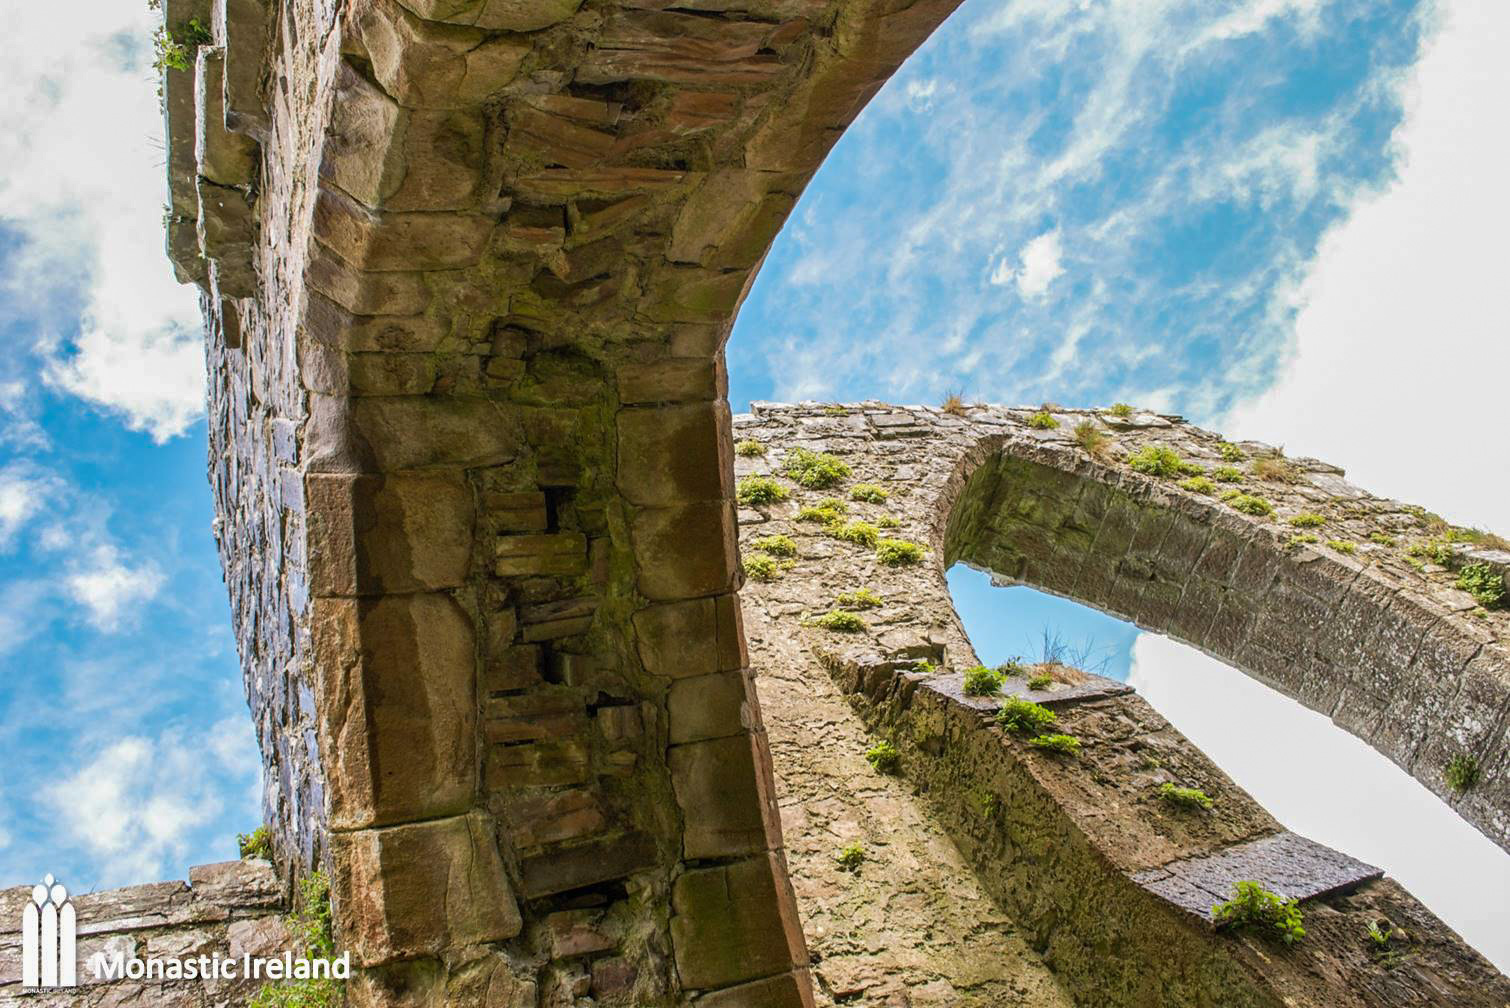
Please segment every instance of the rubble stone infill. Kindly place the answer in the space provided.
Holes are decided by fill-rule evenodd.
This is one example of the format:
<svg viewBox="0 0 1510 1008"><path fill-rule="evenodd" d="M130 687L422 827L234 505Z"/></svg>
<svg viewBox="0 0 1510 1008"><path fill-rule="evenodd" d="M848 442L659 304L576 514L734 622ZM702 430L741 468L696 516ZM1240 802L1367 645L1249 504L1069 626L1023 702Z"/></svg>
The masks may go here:
<svg viewBox="0 0 1510 1008"><path fill-rule="evenodd" d="M78 989L53 991L22 988L20 930L23 907L32 897L31 886L0 891L0 1005L32 1008L114 1008L137 1005L158 1008L207 1008L245 1004L267 981L238 976L233 979L160 981L97 978L85 965L97 954L121 954L127 959L189 960L203 956L244 962L246 956L271 960L295 949L285 921L282 888L270 862L245 859L190 868L188 882L166 882L71 896L77 917Z"/></svg>
<svg viewBox="0 0 1510 1008"><path fill-rule="evenodd" d="M1279 688L1313 703L1329 660L1338 680L1357 683L1336 641L1381 648L1397 646L1378 623L1401 611L1425 612L1410 659L1391 669L1375 654L1369 672L1400 685L1400 694L1348 693L1356 715L1343 726L1419 723L1412 706L1452 659L1460 676L1497 655L1507 625L1500 610L1468 617L1447 570L1410 563L1412 541L1445 537L1432 517L1350 488L1332 466L1289 459L1281 482L1251 471L1254 461L1279 454L1255 442L1234 446L1171 417L1094 411L898 408L874 404L757 406L735 422L737 473L751 505L740 511L752 653L772 742L783 826L821 998L946 989L965 1004L990 986L947 953L913 958L898 950L934 943L959 950L980 939L980 929L901 898L885 944L834 927L846 909L888 899L864 882L938 877L963 862L1002 915L986 931L1026 950L1017 979L1051 978L1022 1003L1168 1004L1341 1005L1500 1005L1510 984L1420 904L1374 868L1290 834L1125 685L1064 674L1046 684L1013 675L1004 690L1043 702L1080 752L1061 756L994 722L1002 698L966 696L961 680L977 661L950 602L944 570L960 558L1004 578L1063 593L1188 640L1247 670L1256 639L1291 657L1304 675L1259 674ZM1301 900L1308 936L1292 949L1255 935L1211 930L1211 908L1240 877ZM1159 477L1131 468L1149 445L1169 447L1186 464L1240 470L1242 492L1273 507L1272 515L1238 512L1188 472ZM1473 708L1441 702L1416 752L1452 747L1499 767L1501 738L1478 727ZM1164 784L1200 789L1214 801L1210 810L1182 808L1159 795ZM899 780L856 765L871 745L893 746ZM941 839L929 854L888 827L891 821L918 822ZM833 869L837 852L859 842L866 856L852 884ZM829 454L845 467L829 486L819 474L803 451ZM1325 611L1294 610L1333 576L1340 581ZM1321 528L1355 552L1291 539L1299 528ZM887 538L922 547L916 563L888 563ZM1379 949L1369 928L1395 929L1395 944ZM1465 816L1492 806L1449 794ZM848 784L824 779L815 762L839 768ZM1401 737L1381 727L1371 741L1382 748ZM1284 521L1300 513L1323 515L1322 525ZM1475 786L1497 795L1491 770ZM1369 538L1388 528L1395 547ZM1471 561L1499 562L1476 546Z"/></svg>

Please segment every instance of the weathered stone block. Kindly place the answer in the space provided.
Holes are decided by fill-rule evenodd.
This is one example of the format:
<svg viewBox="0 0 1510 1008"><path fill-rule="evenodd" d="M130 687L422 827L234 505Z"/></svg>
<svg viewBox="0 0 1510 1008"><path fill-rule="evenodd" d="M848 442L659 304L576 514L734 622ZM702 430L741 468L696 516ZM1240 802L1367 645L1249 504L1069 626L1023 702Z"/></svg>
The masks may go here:
<svg viewBox="0 0 1510 1008"><path fill-rule="evenodd" d="M735 539L736 524L732 502L721 501L662 508L645 508L636 512L631 523L631 537L639 570L638 587L648 599L663 601L715 594L730 590L738 566Z"/></svg>
<svg viewBox="0 0 1510 1008"><path fill-rule="evenodd" d="M668 753L674 791L684 819L684 856L690 860L733 856L768 849L770 845L766 832L763 795L757 777L767 769L756 759L754 739L744 732L734 736L673 746Z"/></svg>
<svg viewBox="0 0 1510 1008"><path fill-rule="evenodd" d="M504 941L520 933L522 919L498 851L491 818L478 812L447 819L336 835L331 839L337 891L346 897L337 914L344 946L365 966L436 954L448 947Z"/></svg>
<svg viewBox="0 0 1510 1008"><path fill-rule="evenodd" d="M741 734L753 727L757 719L745 671L735 671L675 680L672 684L667 698L670 738L672 745Z"/></svg>
<svg viewBox="0 0 1510 1008"><path fill-rule="evenodd" d="M709 597L649 606L635 613L632 619L638 639L638 652L646 670L652 674L670 677L703 676L719 669L716 601Z"/></svg>
<svg viewBox="0 0 1510 1008"><path fill-rule="evenodd" d="M732 458L728 406L720 402L714 403L620 410L617 418L618 440L618 487L630 503L652 506L665 506L696 501L717 501L731 497Z"/></svg>
<svg viewBox="0 0 1510 1008"><path fill-rule="evenodd" d="M776 856L763 856L718 867L688 870L673 883L671 928L676 966L685 986L691 989L720 988L779 973L796 965L794 959L805 959L805 949L788 894L783 893L785 873Z"/></svg>
<svg viewBox="0 0 1510 1008"><path fill-rule="evenodd" d="M467 579L472 545L473 496L460 472L356 476L312 473L305 480L308 520L310 589L316 595L346 596L435 590L460 586Z"/></svg>
<svg viewBox="0 0 1510 1008"><path fill-rule="evenodd" d="M495 224L491 216L463 213L408 213L367 209L344 193L329 186L322 186L315 202L312 233L323 245L358 269L371 272L452 269L476 264Z"/></svg>
<svg viewBox="0 0 1510 1008"><path fill-rule="evenodd" d="M692 1002L697 1008L811 1008L814 1004L811 979L806 968L705 994Z"/></svg>
<svg viewBox="0 0 1510 1008"><path fill-rule="evenodd" d="M657 864L657 853L653 839L643 834L631 833L576 845L551 848L540 854L520 860L520 869L524 895L530 899L622 878L651 868Z"/></svg>
<svg viewBox="0 0 1510 1008"><path fill-rule="evenodd" d="M539 574L571 575L584 573L587 568L587 545L585 535L573 533L505 535L499 537L495 545L494 572L500 576Z"/></svg>
<svg viewBox="0 0 1510 1008"><path fill-rule="evenodd" d="M721 362L711 357L665 359L649 363L626 364L618 370L617 377L620 401L625 404L676 403L710 401L726 396L726 379Z"/></svg>
<svg viewBox="0 0 1510 1008"><path fill-rule="evenodd" d="M482 102L507 86L515 77L531 46L527 40L506 35L490 38L478 28L449 25L421 19L390 0L366 0L356 10L352 21L371 59L373 73L384 90L408 108L462 108Z"/></svg>
<svg viewBox="0 0 1510 1008"><path fill-rule="evenodd" d="M195 147L198 174L216 185L226 187L245 187L255 178L259 164L259 147L255 140L226 128L224 112L224 84L225 50L201 46L198 50L195 83L198 114Z"/></svg>

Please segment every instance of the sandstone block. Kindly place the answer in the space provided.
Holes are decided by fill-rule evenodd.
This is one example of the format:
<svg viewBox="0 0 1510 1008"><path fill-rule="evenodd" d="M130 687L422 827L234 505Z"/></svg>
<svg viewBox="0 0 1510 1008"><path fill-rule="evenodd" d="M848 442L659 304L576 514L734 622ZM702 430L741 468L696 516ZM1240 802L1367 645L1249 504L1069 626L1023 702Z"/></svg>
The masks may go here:
<svg viewBox="0 0 1510 1008"><path fill-rule="evenodd" d="M227 129L224 114L224 84L225 50L203 46L198 49L195 82L198 114L195 147L198 174L217 185L227 187L239 187L251 184L259 166L259 147L255 140Z"/></svg>
<svg viewBox="0 0 1510 1008"><path fill-rule="evenodd" d="M727 592L732 586L737 565L735 540L736 524L732 501L711 501L672 507L639 509L632 518L631 537L639 573L638 584L640 591L650 600L665 601Z"/></svg>
<svg viewBox="0 0 1510 1008"><path fill-rule="evenodd" d="M722 500L731 497L732 458L728 406L722 403L697 404L621 410L617 418L618 440L618 487L630 502L650 506L666 506L694 501Z"/></svg>
<svg viewBox="0 0 1510 1008"><path fill-rule="evenodd" d="M771 846L766 830L764 801L765 795L758 778L767 768L756 757L753 736L742 732L737 735L674 746L668 752L674 792L684 817L684 856L689 860L732 856L764 850Z"/></svg>
<svg viewBox="0 0 1510 1008"><path fill-rule="evenodd" d="M709 357L667 359L649 363L628 364L618 368L617 377L620 401L625 404L675 403L710 401L723 398L726 394L727 381L721 362Z"/></svg>
<svg viewBox="0 0 1510 1008"><path fill-rule="evenodd" d="M767 977L791 968L805 953L789 894L785 894L785 873L777 858L763 856L727 865L686 871L673 884L671 926L676 967L687 989L725 988L755 978Z"/></svg>
<svg viewBox="0 0 1510 1008"><path fill-rule="evenodd" d="M635 613L632 619L638 639L638 652L646 670L652 674L671 677L705 676L719 669L719 653L717 633L717 603L711 597L649 606Z"/></svg>
<svg viewBox="0 0 1510 1008"><path fill-rule="evenodd" d="M311 591L316 595L346 596L435 590L460 586L466 581L472 548L473 504L472 492L459 472L356 476L312 473L306 477L307 521Z"/></svg>
<svg viewBox="0 0 1510 1008"><path fill-rule="evenodd" d="M754 726L757 718L745 671L735 671L675 680L672 684L667 699L670 739L673 745L742 734Z"/></svg>
<svg viewBox="0 0 1510 1008"><path fill-rule="evenodd" d="M587 545L585 536L580 533L566 533L509 535L500 536L496 542L494 572L500 576L539 574L573 575L585 573L587 567Z"/></svg>

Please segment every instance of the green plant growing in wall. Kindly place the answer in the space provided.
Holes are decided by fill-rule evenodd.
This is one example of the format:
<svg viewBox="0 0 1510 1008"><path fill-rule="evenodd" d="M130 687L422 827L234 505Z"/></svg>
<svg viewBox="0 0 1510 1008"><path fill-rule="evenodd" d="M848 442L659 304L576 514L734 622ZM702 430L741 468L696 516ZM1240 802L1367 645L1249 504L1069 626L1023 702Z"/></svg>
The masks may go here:
<svg viewBox="0 0 1510 1008"><path fill-rule="evenodd" d="M847 408L840 404L829 404L824 407L823 411L825 415L836 416L844 416L849 414Z"/></svg>
<svg viewBox="0 0 1510 1008"><path fill-rule="evenodd" d="M1028 675L1028 669L1023 663L1020 657L1014 657L1008 659L997 666L998 671L1002 673L1004 677L1023 677Z"/></svg>
<svg viewBox="0 0 1510 1008"><path fill-rule="evenodd" d="M1008 730L1024 734L1041 734L1049 727L1057 723L1057 715L1051 710L1041 705L1017 696L1005 699L996 716L996 723Z"/></svg>
<svg viewBox="0 0 1510 1008"><path fill-rule="evenodd" d="M833 610L811 620L811 625L833 632L846 633L863 632L867 627L865 621L859 616L852 612L841 610Z"/></svg>
<svg viewBox="0 0 1510 1008"><path fill-rule="evenodd" d="M876 518L875 524L879 528L889 530L899 528L901 523L894 515L884 514Z"/></svg>
<svg viewBox="0 0 1510 1008"><path fill-rule="evenodd" d="M765 505L789 499L789 491L775 480L769 477L749 476L739 481L737 488L737 500L741 505L752 506Z"/></svg>
<svg viewBox="0 0 1510 1008"><path fill-rule="evenodd" d="M1164 445L1156 444L1145 444L1128 459L1128 464L1136 471L1149 475L1165 478L1200 475L1204 472L1199 465L1185 461L1172 449Z"/></svg>
<svg viewBox="0 0 1510 1008"><path fill-rule="evenodd" d="M169 70L188 71L193 65L195 51L199 46L208 44L213 40L210 31L196 18L191 18L173 29L161 25L153 35L154 69L160 75Z"/></svg>
<svg viewBox="0 0 1510 1008"><path fill-rule="evenodd" d="M809 489L824 489L837 485L850 475L851 469L846 463L831 454L812 451L806 448L796 447L791 450L783 466L783 473L799 485Z"/></svg>
<svg viewBox="0 0 1510 1008"><path fill-rule="evenodd" d="M1379 531L1374 531L1369 534L1369 540L1378 545L1386 547L1394 547L1396 544L1396 539L1392 536L1386 533Z"/></svg>
<svg viewBox="0 0 1510 1008"><path fill-rule="evenodd" d="M904 539L879 539L876 545L876 556L879 562L887 566L901 566L916 565L922 561L924 554L923 547Z"/></svg>
<svg viewBox="0 0 1510 1008"><path fill-rule="evenodd" d="M1240 469L1230 466L1220 466L1213 469L1210 474L1213 479L1219 482L1234 483L1242 482L1246 477Z"/></svg>
<svg viewBox="0 0 1510 1008"><path fill-rule="evenodd" d="M936 673L939 668L933 662L925 658L917 661L913 667L913 671L921 675L932 675Z"/></svg>
<svg viewBox="0 0 1510 1008"><path fill-rule="evenodd" d="M253 859L272 860L273 856L272 839L270 831L266 825L260 825L251 834L238 834L237 840L239 855L242 859Z"/></svg>
<svg viewBox="0 0 1510 1008"><path fill-rule="evenodd" d="M1291 548L1295 548L1304 545L1316 544L1320 541L1319 537L1311 533L1297 533L1290 536L1286 544Z"/></svg>
<svg viewBox="0 0 1510 1008"><path fill-rule="evenodd" d="M1059 421L1047 410L1041 410L1030 415L1027 420L1028 427L1035 429L1057 429L1060 425Z"/></svg>
<svg viewBox="0 0 1510 1008"><path fill-rule="evenodd" d="M1073 428L1073 435L1078 445L1090 455L1098 457L1106 451L1110 440L1109 435L1093 420L1083 420Z"/></svg>
<svg viewBox="0 0 1510 1008"><path fill-rule="evenodd" d="M798 556L798 549L796 544L789 536L779 534L759 538L753 541L752 547L771 556L791 558Z"/></svg>
<svg viewBox="0 0 1510 1008"><path fill-rule="evenodd" d="M975 806L983 818L989 819L994 818L1000 807L1000 800L998 795L979 787L972 794Z"/></svg>
<svg viewBox="0 0 1510 1008"><path fill-rule="evenodd" d="M858 873L866 860L866 854L863 844L858 841L854 841L839 850L835 856L836 862L840 868L853 874Z"/></svg>
<svg viewBox="0 0 1510 1008"><path fill-rule="evenodd" d="M978 665L964 672L963 683L963 692L969 696L989 696L999 693L1003 680L1002 674L997 670L982 665Z"/></svg>
<svg viewBox="0 0 1510 1008"><path fill-rule="evenodd" d="M1177 483L1180 487L1188 491L1205 495L1214 495L1217 490L1217 485L1209 478L1202 476L1185 478Z"/></svg>
<svg viewBox="0 0 1510 1008"><path fill-rule="evenodd" d="M781 569L777 560L769 555L761 552L752 552L744 555L742 559L742 565L747 576L757 581L770 581L780 576Z"/></svg>
<svg viewBox="0 0 1510 1008"><path fill-rule="evenodd" d="M852 591L839 593L835 602L842 608L858 610L877 608L883 604L883 599L868 588L862 587Z"/></svg>
<svg viewBox="0 0 1510 1008"><path fill-rule="evenodd" d="M1298 528L1315 528L1324 525L1327 520L1323 515L1310 512L1304 512L1292 516L1287 519L1288 524Z"/></svg>
<svg viewBox="0 0 1510 1008"><path fill-rule="evenodd" d="M1278 939L1287 945L1292 945L1304 938L1303 917L1296 900L1285 900L1252 879L1235 882L1233 899L1212 907L1213 918L1218 927L1241 928L1252 929Z"/></svg>
<svg viewBox="0 0 1510 1008"><path fill-rule="evenodd" d="M1026 683L1029 690L1036 691L1044 691L1049 689L1053 682L1053 678L1051 674L1045 671L1040 671L1029 676Z"/></svg>
<svg viewBox="0 0 1510 1008"><path fill-rule="evenodd" d="M1452 541L1446 537L1434 537L1429 539L1412 543L1407 549L1407 554L1412 557L1428 560L1440 566L1447 567L1453 566L1456 561L1456 554L1452 547Z"/></svg>
<svg viewBox="0 0 1510 1008"><path fill-rule="evenodd" d="M841 522L848 511L848 505L843 501L836 498L829 497L821 499L816 505L805 506L800 509L796 517L796 521L820 523L827 525Z"/></svg>
<svg viewBox="0 0 1510 1008"><path fill-rule="evenodd" d="M1456 585L1460 589L1469 593L1481 605L1487 609L1496 609L1505 605L1506 597L1506 585L1504 575L1494 567L1485 563L1473 563L1464 566L1459 572Z"/></svg>
<svg viewBox="0 0 1510 1008"><path fill-rule="evenodd" d="M881 741L871 746L865 753L865 758L876 772L889 775L896 775L900 769L900 754L894 745L887 741Z"/></svg>
<svg viewBox="0 0 1510 1008"><path fill-rule="evenodd" d="M309 875L300 883L295 912L287 918L288 929L302 958L331 960L335 955L332 915L328 880L323 873L316 872ZM248 1008L337 1008L344 1003L343 983L332 978L311 978L264 985L248 1002Z"/></svg>
<svg viewBox="0 0 1510 1008"><path fill-rule="evenodd" d="M1299 483L1302 477L1300 468L1282 456L1277 455L1260 458L1253 461L1249 468L1250 474L1261 480L1290 484Z"/></svg>
<svg viewBox="0 0 1510 1008"><path fill-rule="evenodd" d="M1249 494L1239 493L1227 500L1228 504L1236 510L1250 515L1262 517L1272 516L1274 512L1273 506L1265 499Z"/></svg>
<svg viewBox="0 0 1510 1008"><path fill-rule="evenodd" d="M1157 794L1159 798L1167 803L1180 807L1210 810L1215 802L1201 789L1175 785L1167 781L1160 784Z"/></svg>
<svg viewBox="0 0 1510 1008"><path fill-rule="evenodd" d="M1383 921L1373 921L1368 926L1367 933L1370 940L1377 950L1382 951L1388 948L1391 939L1393 935L1393 928Z"/></svg>
<svg viewBox="0 0 1510 1008"><path fill-rule="evenodd" d="M1479 768L1477 760L1469 754L1459 753L1450 758L1444 770L1444 781L1455 794L1463 794L1475 786L1479 778Z"/></svg>
<svg viewBox="0 0 1510 1008"><path fill-rule="evenodd" d="M1247 457L1240 447L1235 444L1226 441L1219 443L1218 450L1223 460L1229 462L1236 462L1244 460Z"/></svg>
<svg viewBox="0 0 1510 1008"><path fill-rule="evenodd" d="M1133 416L1134 409L1130 404L1123 402L1116 402L1107 411L1114 416L1124 419Z"/></svg>
<svg viewBox="0 0 1510 1008"><path fill-rule="evenodd" d="M1077 755L1081 749L1081 743L1079 739L1072 735L1060 733L1041 734L1027 741L1029 746L1058 755Z"/></svg>
<svg viewBox="0 0 1510 1008"><path fill-rule="evenodd" d="M765 447L759 440L753 439L744 439L737 442L735 448L736 454L745 457L756 457L765 455Z"/></svg>
<svg viewBox="0 0 1510 1008"><path fill-rule="evenodd" d="M879 530L875 525L864 521L855 520L844 523L833 523L828 526L828 534L839 540L853 543L867 547L874 547L879 539Z"/></svg>
<svg viewBox="0 0 1510 1008"><path fill-rule="evenodd" d="M1325 542L1327 546L1338 552L1350 555L1356 553L1356 544L1348 540L1336 539L1330 539Z"/></svg>
<svg viewBox="0 0 1510 1008"><path fill-rule="evenodd" d="M860 483L851 488L850 498L855 501L879 504L886 502L891 494L883 487L874 484Z"/></svg>

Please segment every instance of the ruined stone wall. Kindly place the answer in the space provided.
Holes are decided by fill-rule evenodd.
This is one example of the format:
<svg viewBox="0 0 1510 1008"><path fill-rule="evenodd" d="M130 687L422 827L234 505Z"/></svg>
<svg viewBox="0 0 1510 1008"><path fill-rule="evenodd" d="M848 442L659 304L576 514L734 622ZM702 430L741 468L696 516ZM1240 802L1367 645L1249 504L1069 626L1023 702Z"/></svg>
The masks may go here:
<svg viewBox="0 0 1510 1008"><path fill-rule="evenodd" d="M977 661L949 600L944 569L962 554L999 576L1062 592L1140 620L1145 627L1201 640L1242 668L1243 646L1214 643L1210 626L1287 649L1307 675L1270 679L1279 688L1304 694L1334 635L1380 649L1368 663L1376 674L1408 683L1413 666L1375 626L1380 614L1352 608L1324 618L1293 603L1295 572L1322 578L1328 557L1369 559L1345 568L1344 585L1369 573L1418 606L1455 598L1445 573L1404 564L1411 538L1440 532L1415 511L1353 490L1332 467L1297 459L1286 483L1261 479L1248 468L1274 450L1248 443L1236 464L1221 457L1220 439L1166 417L1059 411L1053 429L1030 426L1031 411L979 408L962 416L869 404L825 408L757 405L753 416L736 418L735 437L749 444L736 466L743 478L772 477L789 497L741 511L746 568L767 573L746 585L759 687L767 710L782 709L799 724L772 731L785 832L821 994L879 997L896 986L947 984L961 1004L981 995L981 980L942 952L921 963L829 930L844 895L831 884L838 845L860 840L880 877L929 875L954 857L902 844L868 801L907 801L852 766L869 740L889 740L932 818L1005 916L1001 932L1020 937L1076 1003L1112 1005L1217 1003L1291 1005L1499 1004L1510 984L1409 895L1374 869L1287 832L1124 684L1095 679L1030 689L1021 675L1004 687L1047 705L1083 746L1075 758L1040 752L990 720L1001 700L962 694L962 674ZM1304 901L1308 937L1281 954L1265 939L1211 932L1210 909L1246 877ZM1273 516L1243 514L1218 499L1130 469L1126 462L1145 444L1164 444L1203 469L1242 468L1242 489L1275 505ZM1461 745L1495 768L1501 737L1444 706L1419 750ZM877 926L900 948L924 939L964 947L971 930L907 909ZM804 488L786 474L798 449L831 452L852 470L830 487ZM797 689L807 697L844 696L875 736L860 739L830 704L804 729L805 708L783 699ZM1285 515L1327 514L1328 538L1360 544L1354 553L1297 542ZM1211 811L1180 810L1157 796L1165 782L1201 788L1216 800ZM888 565L879 560L875 537L911 540L926 549L918 564ZM1421 631L1440 643L1413 653L1440 655L1455 628L1444 605ZM1381 920L1410 935L1383 958L1366 935ZM1382 714L1408 710L1420 693L1360 695ZM841 781L812 781L807 748L844 773ZM1071 435L1078 424L1091 423L1107 442L1089 453ZM1464 625L1504 633L1505 614L1495 610ZM1493 770L1455 804L1466 813L1473 792L1495 796ZM1398 536L1389 554L1367 532L1382 525ZM837 498L847 530L816 513ZM1305 629L1284 640L1267 622L1281 619ZM1187 594L1164 587L1172 571L1195 583ZM832 630L817 621L834 610L851 618ZM1024 1003L1054 1003L1054 992L1036 989ZM840 598L864 588L880 602ZM1467 651L1493 658L1492 639ZM1444 675L1428 656L1422 678ZM834 695L810 683L831 676Z"/></svg>
<svg viewBox="0 0 1510 1008"><path fill-rule="evenodd" d="M0 892L0 1005L34 1008L114 1008L127 1005L160 1008L199 1008L244 1004L263 984L240 977L216 982L99 980L83 965L97 953L122 954L127 958L189 959L200 956L273 958L293 946L283 918L281 884L269 862L236 861L190 868L188 882L165 882L72 896L78 924L79 987L66 993L21 989L21 955L18 926L24 905L32 898L30 886Z"/></svg>

